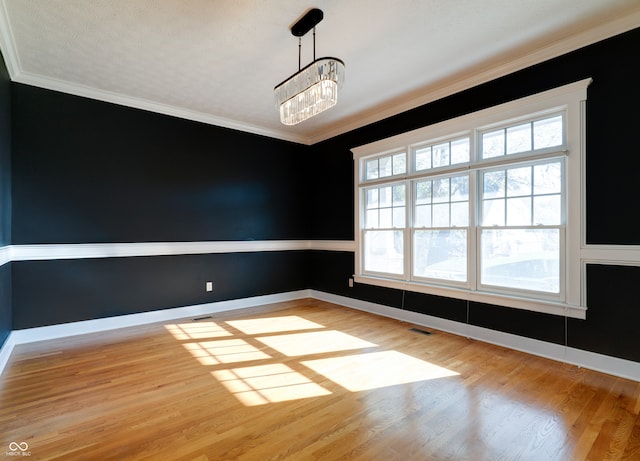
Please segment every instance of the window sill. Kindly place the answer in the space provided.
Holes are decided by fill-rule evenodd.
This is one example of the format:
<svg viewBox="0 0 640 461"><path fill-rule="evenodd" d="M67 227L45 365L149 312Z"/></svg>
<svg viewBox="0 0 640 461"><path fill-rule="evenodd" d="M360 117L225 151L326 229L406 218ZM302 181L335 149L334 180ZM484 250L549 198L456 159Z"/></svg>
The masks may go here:
<svg viewBox="0 0 640 461"><path fill-rule="evenodd" d="M551 301L533 299L479 291L473 291L425 284L421 283L401 281L362 275L355 275L354 282L359 283L415 292L460 299L506 307L514 308L579 319L586 319L586 307Z"/></svg>

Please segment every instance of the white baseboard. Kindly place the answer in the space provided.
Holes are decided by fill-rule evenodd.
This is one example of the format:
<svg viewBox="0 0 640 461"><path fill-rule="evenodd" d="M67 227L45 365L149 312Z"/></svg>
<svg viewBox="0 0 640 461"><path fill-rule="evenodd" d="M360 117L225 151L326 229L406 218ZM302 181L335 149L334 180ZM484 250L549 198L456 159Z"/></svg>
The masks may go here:
<svg viewBox="0 0 640 461"><path fill-rule="evenodd" d="M458 335L562 362L620 377L640 382L640 363L574 348L489 329L460 322L449 320L355 299L314 290L310 290L311 297L317 299L423 326L428 327Z"/></svg>
<svg viewBox="0 0 640 461"><path fill-rule="evenodd" d="M1 375L10 357L14 347L15 343L13 337L13 332L11 332L0 349L0 375Z"/></svg>
<svg viewBox="0 0 640 461"><path fill-rule="evenodd" d="M60 338L84 334L93 333L146 324L173 320L183 318L194 317L245 308L299 299L310 298L310 290L300 290L291 292L260 296L174 308L82 321L12 331L0 350L0 376L7 363L15 345Z"/></svg>
<svg viewBox="0 0 640 461"><path fill-rule="evenodd" d="M0 375L6 365L15 345L146 324L209 314L311 297L355 309L443 331L566 363L640 382L640 363L502 332L463 323L422 314L315 290L301 290L291 292L161 310L142 313L13 331L0 349Z"/></svg>
<svg viewBox="0 0 640 461"><path fill-rule="evenodd" d="M204 315L257 306L310 297L309 290L300 290L298 291L268 295L180 307L112 317L18 330L12 332L15 344L21 344L103 331L177 319Z"/></svg>

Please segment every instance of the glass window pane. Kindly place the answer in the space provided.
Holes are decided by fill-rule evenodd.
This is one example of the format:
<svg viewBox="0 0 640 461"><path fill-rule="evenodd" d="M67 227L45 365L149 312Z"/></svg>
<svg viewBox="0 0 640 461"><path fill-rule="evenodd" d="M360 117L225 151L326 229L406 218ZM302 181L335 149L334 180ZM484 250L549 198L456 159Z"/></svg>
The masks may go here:
<svg viewBox="0 0 640 461"><path fill-rule="evenodd" d="M531 174L532 168L528 165L527 167L515 168L507 170L507 196L514 196L531 195L532 191L532 181Z"/></svg>
<svg viewBox="0 0 640 461"><path fill-rule="evenodd" d="M504 129L493 131L494 132L483 133L482 138L483 152L482 157L483 159L504 155L504 148L505 138Z"/></svg>
<svg viewBox="0 0 640 461"><path fill-rule="evenodd" d="M433 205L433 227L450 227L449 207L449 203L445 203L443 204L437 204Z"/></svg>
<svg viewBox="0 0 640 461"><path fill-rule="evenodd" d="M505 199L492 199L483 201L483 205L482 226L505 226Z"/></svg>
<svg viewBox="0 0 640 461"><path fill-rule="evenodd" d="M526 226L531 225L531 197L523 197L521 198L513 198L507 199L507 215L506 226Z"/></svg>
<svg viewBox="0 0 640 461"><path fill-rule="evenodd" d="M532 147L531 134L531 123L527 123L512 127L510 127L506 130L507 150L507 154L511 154L530 151Z"/></svg>
<svg viewBox="0 0 640 461"><path fill-rule="evenodd" d="M449 142L437 145L432 147L433 157L433 167L447 166L450 164L449 159Z"/></svg>
<svg viewBox="0 0 640 461"><path fill-rule="evenodd" d="M405 204L405 186L403 185L395 185L397 186L393 186L393 206L404 206Z"/></svg>
<svg viewBox="0 0 640 461"><path fill-rule="evenodd" d="M431 203L431 196L432 186L431 181L421 181L416 183L416 204Z"/></svg>
<svg viewBox="0 0 640 461"><path fill-rule="evenodd" d="M390 231L365 231L364 236L364 265L365 271L370 271L397 274L402 274L404 271L404 261L403 254L404 250L403 241L403 231Z"/></svg>
<svg viewBox="0 0 640 461"><path fill-rule="evenodd" d="M378 189L376 188L374 189L368 189L366 192L366 207L367 209L376 208L378 207Z"/></svg>
<svg viewBox="0 0 640 461"><path fill-rule="evenodd" d="M379 177L387 177L392 175L392 161L390 156L388 157L383 157L379 159Z"/></svg>
<svg viewBox="0 0 640 461"><path fill-rule="evenodd" d="M379 227L379 222L378 218L379 214L377 209L372 209L374 210L367 210L365 218L366 224L365 222L365 227L370 229Z"/></svg>
<svg viewBox="0 0 640 461"><path fill-rule="evenodd" d="M396 207L398 208L393 208L393 220L392 227L397 228L404 228L405 226L405 207Z"/></svg>
<svg viewBox="0 0 640 461"><path fill-rule="evenodd" d="M393 156L393 175L404 174L406 173L406 154L404 153L400 153L402 154L397 154Z"/></svg>
<svg viewBox="0 0 640 461"><path fill-rule="evenodd" d="M496 230L489 229L481 231L481 284L551 293L559 293L560 285L560 234L558 229L508 229Z"/></svg>
<svg viewBox="0 0 640 461"><path fill-rule="evenodd" d="M451 164L465 163L470 161L470 149L469 138L465 138L457 140L451 142Z"/></svg>
<svg viewBox="0 0 640 461"><path fill-rule="evenodd" d="M469 196L468 183L468 176L466 175L464 176L452 177L450 185L451 189L451 201L464 201L468 200Z"/></svg>
<svg viewBox="0 0 640 461"><path fill-rule="evenodd" d="M490 198L505 197L505 170L489 172L483 173L483 198Z"/></svg>
<svg viewBox="0 0 640 461"><path fill-rule="evenodd" d="M560 225L562 220L561 205L561 195L549 195L547 196L533 197L533 225Z"/></svg>
<svg viewBox="0 0 640 461"><path fill-rule="evenodd" d="M431 147L427 147L425 148L419 149L415 151L415 167L416 171L424 170L431 168Z"/></svg>
<svg viewBox="0 0 640 461"><path fill-rule="evenodd" d="M367 180L371 179L375 179L378 178L378 162L377 158L372 160L368 160L366 163L366 178Z"/></svg>
<svg viewBox="0 0 640 461"><path fill-rule="evenodd" d="M414 227L431 227L432 222L431 219L431 205L422 205L416 207L414 219L415 219Z"/></svg>
<svg viewBox="0 0 640 461"><path fill-rule="evenodd" d="M387 187L383 187L379 188L379 206L382 207L391 207L392 193L392 188L393 187L389 186Z"/></svg>
<svg viewBox="0 0 640 461"><path fill-rule="evenodd" d="M534 134L534 149L539 149L556 146L559 146L563 144L563 118L561 115L534 122L533 126Z"/></svg>
<svg viewBox="0 0 640 461"><path fill-rule="evenodd" d="M538 195L541 194L546 194L561 193L562 181L561 162L555 162L534 166L534 172L533 170L534 180L534 194Z"/></svg>
<svg viewBox="0 0 640 461"><path fill-rule="evenodd" d="M390 208L384 208L379 210L379 227L382 228L391 228L392 226L392 209Z"/></svg>
<svg viewBox="0 0 640 461"><path fill-rule="evenodd" d="M447 202L450 200L449 187L449 181L448 177L443 179L437 179L432 181L433 203L441 202Z"/></svg>
<svg viewBox="0 0 640 461"><path fill-rule="evenodd" d="M462 202L458 203L451 203L451 226L464 227L468 227L468 202Z"/></svg>
<svg viewBox="0 0 640 461"><path fill-rule="evenodd" d="M414 232L414 241L413 276L420 277L466 282L467 278L467 230L418 230Z"/></svg>

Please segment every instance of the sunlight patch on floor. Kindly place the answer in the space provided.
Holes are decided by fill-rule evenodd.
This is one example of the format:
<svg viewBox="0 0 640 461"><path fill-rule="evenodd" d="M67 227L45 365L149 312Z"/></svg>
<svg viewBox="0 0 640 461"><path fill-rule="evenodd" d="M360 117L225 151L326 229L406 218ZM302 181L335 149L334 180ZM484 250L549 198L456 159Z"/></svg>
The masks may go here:
<svg viewBox="0 0 640 461"><path fill-rule="evenodd" d="M182 345L203 365L215 365L223 363L233 363L247 361L266 359L272 358L268 355L241 339L229 339L225 340L212 341L193 343L186 343Z"/></svg>
<svg viewBox="0 0 640 461"><path fill-rule="evenodd" d="M278 332L324 328L324 326L297 316L282 316L276 317L253 319L248 319L229 321L225 322L229 325L249 335L273 333Z"/></svg>
<svg viewBox="0 0 640 461"><path fill-rule="evenodd" d="M258 337L257 340L268 346L289 357L335 352L373 347L378 345L361 339L351 335L334 330L300 333L263 337Z"/></svg>
<svg viewBox="0 0 640 461"><path fill-rule="evenodd" d="M243 404L251 406L329 395L333 393L313 381L319 375L351 392L367 391L387 387L458 375L458 373L394 350L383 350L376 344L337 330L327 330L325 326L298 316L286 316L232 320L217 323L212 321L174 324L164 326L201 365L211 367L210 374ZM229 369L229 364L256 361L255 365ZM280 361L287 362L295 360L295 367L305 366L308 372L301 368L296 371Z"/></svg>
<svg viewBox="0 0 640 461"><path fill-rule="evenodd" d="M309 368L348 390L354 392L370 390L390 386L453 376L459 374L447 369L399 352L392 350L379 352L303 361L301 363Z"/></svg>
<svg viewBox="0 0 640 461"><path fill-rule="evenodd" d="M225 328L213 322L199 322L195 323L191 323L173 324L165 325L165 329L171 333L177 340L200 339L222 337L232 336L232 333L228 332Z"/></svg>
<svg viewBox="0 0 640 461"><path fill-rule="evenodd" d="M248 406L253 406L327 395L332 393L284 364L271 364L250 367L219 370L210 373L241 402Z"/></svg>

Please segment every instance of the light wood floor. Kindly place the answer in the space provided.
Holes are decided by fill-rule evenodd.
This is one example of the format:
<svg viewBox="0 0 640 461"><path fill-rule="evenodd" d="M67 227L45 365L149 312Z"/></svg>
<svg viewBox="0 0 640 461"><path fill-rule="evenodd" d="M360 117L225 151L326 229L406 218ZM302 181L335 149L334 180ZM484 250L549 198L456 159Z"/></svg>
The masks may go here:
<svg viewBox="0 0 640 461"><path fill-rule="evenodd" d="M436 331L431 336L409 331L411 325L314 300L305 300L221 314L197 321L187 320L17 346L0 380L0 457L28 445L29 459L87 460L387 460L640 460L640 384Z"/></svg>

